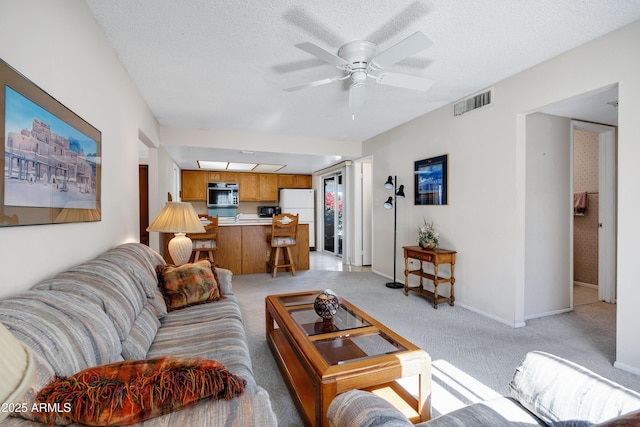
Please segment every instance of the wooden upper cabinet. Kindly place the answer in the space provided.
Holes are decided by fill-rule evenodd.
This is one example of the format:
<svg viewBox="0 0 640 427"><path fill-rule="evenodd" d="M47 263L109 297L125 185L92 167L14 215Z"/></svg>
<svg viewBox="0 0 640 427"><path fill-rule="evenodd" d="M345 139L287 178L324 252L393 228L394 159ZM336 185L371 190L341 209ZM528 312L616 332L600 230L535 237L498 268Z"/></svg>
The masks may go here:
<svg viewBox="0 0 640 427"><path fill-rule="evenodd" d="M239 202L248 201L278 201L278 175L276 174L238 173L239 197Z"/></svg>
<svg viewBox="0 0 640 427"><path fill-rule="evenodd" d="M181 174L182 178L182 190L181 199L185 201L206 201L207 181L207 173L202 171L182 170Z"/></svg>
<svg viewBox="0 0 640 427"><path fill-rule="evenodd" d="M258 174L250 173L239 173L238 178L239 202L249 201L259 201L260 183Z"/></svg>
<svg viewBox="0 0 640 427"><path fill-rule="evenodd" d="M312 175L296 175L296 186L295 188L307 189L311 189L312 187Z"/></svg>
<svg viewBox="0 0 640 427"><path fill-rule="evenodd" d="M207 182L237 182L239 187L239 201L257 201L274 202L278 201L278 188L299 188L308 189L312 188L312 175L290 174L273 174L240 172L188 170L182 170L182 194L181 199L187 201L206 201Z"/></svg>
<svg viewBox="0 0 640 427"><path fill-rule="evenodd" d="M208 182L224 182L233 183L238 182L238 174L234 172L217 171L208 172Z"/></svg>
<svg viewBox="0 0 640 427"><path fill-rule="evenodd" d="M278 188L291 188L308 189L312 188L312 179L311 175L291 174L278 174Z"/></svg>
<svg viewBox="0 0 640 427"><path fill-rule="evenodd" d="M278 175L274 174L259 174L259 184L260 188L259 195L259 201L278 201Z"/></svg>

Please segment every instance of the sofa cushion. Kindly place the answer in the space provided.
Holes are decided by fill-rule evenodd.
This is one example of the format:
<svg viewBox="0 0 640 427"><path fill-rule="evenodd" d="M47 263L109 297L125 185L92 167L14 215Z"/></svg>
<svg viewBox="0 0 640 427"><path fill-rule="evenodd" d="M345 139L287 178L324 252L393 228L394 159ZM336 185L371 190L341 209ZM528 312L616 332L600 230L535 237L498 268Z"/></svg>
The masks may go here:
<svg viewBox="0 0 640 427"><path fill-rule="evenodd" d="M135 321L128 336L122 344L122 355L124 359L141 359L145 358L150 346L154 339L160 326L160 322L155 313L155 309L151 304L147 304L138 316Z"/></svg>
<svg viewBox="0 0 640 427"><path fill-rule="evenodd" d="M154 299L157 287L156 266L165 263L164 259L156 252L147 246L137 243L127 243L116 247L108 251L99 257L106 259L121 266L131 277L135 279L135 284L139 286L149 299Z"/></svg>
<svg viewBox="0 0 640 427"><path fill-rule="evenodd" d="M479 426L505 427L546 426L545 423L520 405L515 400L505 397L494 399L469 405L437 417L425 424L425 426L434 427L456 427Z"/></svg>
<svg viewBox="0 0 640 427"><path fill-rule="evenodd" d="M544 352L535 351L527 354L522 363L517 367L509 387L511 395L530 411L534 413L549 425L555 425L565 420L572 420L572 426L589 425L607 420L640 408L640 395L596 374L590 370L564 359Z"/></svg>
<svg viewBox="0 0 640 427"><path fill-rule="evenodd" d="M157 271L159 284L164 296L167 307L169 311L200 304L216 301L221 298L215 273L215 267L212 261L208 259L204 259L191 264L186 264L178 266L170 265L161 265L157 266Z"/></svg>
<svg viewBox="0 0 640 427"><path fill-rule="evenodd" d="M119 360L122 349L118 335L113 324L100 307L75 295L61 292L51 292L36 290L30 290L17 295L0 300L0 321L19 339L33 351L41 355L50 364L57 375L70 375L87 367Z"/></svg>
<svg viewBox="0 0 640 427"><path fill-rule="evenodd" d="M115 272L111 275L107 270L113 273L113 269L108 268L106 260L99 262L94 260L82 264L35 285L32 289L45 290L53 290L76 295L86 301L91 302L101 307L114 324L121 341L125 341L134 322L146 302L146 297L142 297L140 293L132 291L128 285L120 284L116 278L120 275Z"/></svg>
<svg viewBox="0 0 640 427"><path fill-rule="evenodd" d="M230 399L243 393L245 383L243 379L232 374L220 362L198 358L186 358L162 357L157 359L126 361L90 368L69 377L60 378L45 387L37 396L37 401L62 410L54 412L41 412L43 422L47 423L66 424L76 422L92 426L128 425L194 405L202 398Z"/></svg>
<svg viewBox="0 0 640 427"><path fill-rule="evenodd" d="M182 324L178 322L168 326L163 323L150 348L147 357L157 357L165 355L203 357L217 360L224 364L231 372L244 378L251 384L255 384L245 330L242 321L236 318L221 318L210 320L205 309L209 306L217 307L218 303L188 307L184 310L197 312L201 313L201 321L191 324ZM165 319L171 319L174 313L181 313L183 309L169 313Z"/></svg>

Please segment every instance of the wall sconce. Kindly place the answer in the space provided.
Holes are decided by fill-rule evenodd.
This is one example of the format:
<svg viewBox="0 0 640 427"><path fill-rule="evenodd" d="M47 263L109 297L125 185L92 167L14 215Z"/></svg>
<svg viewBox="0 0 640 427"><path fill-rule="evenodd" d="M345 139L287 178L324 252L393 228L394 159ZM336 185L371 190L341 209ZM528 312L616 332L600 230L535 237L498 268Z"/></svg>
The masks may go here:
<svg viewBox="0 0 640 427"><path fill-rule="evenodd" d="M394 195L389 197L383 205L384 209L394 209L394 235L393 258L393 281L385 284L386 287L394 289L404 288L404 284L400 283L396 281L396 268L397 262L396 258L397 234L397 199L405 199L404 189L404 185L397 186L397 176L389 176L384 185L385 189L394 189Z"/></svg>

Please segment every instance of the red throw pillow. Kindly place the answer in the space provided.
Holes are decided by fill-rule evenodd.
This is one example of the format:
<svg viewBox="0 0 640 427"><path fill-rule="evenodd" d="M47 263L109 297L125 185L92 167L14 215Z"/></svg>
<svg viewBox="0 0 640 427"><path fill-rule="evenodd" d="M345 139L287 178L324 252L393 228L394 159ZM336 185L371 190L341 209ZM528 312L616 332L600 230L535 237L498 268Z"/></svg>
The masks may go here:
<svg viewBox="0 0 640 427"><path fill-rule="evenodd" d="M59 377L40 391L35 400L55 412L39 412L40 421L51 424L67 424L73 422L94 426L106 426L129 425L185 408L194 405L203 398L230 399L244 393L245 380L229 372L223 364L209 359L195 358L163 357L155 359L123 361L87 369L67 378Z"/></svg>
<svg viewBox="0 0 640 427"><path fill-rule="evenodd" d="M209 259L204 259L190 264L184 264L179 266L169 265L158 265L156 268L160 288L163 294L167 307L168 311L170 311L194 305L206 303L218 300L223 298L219 291L217 274L213 262Z"/></svg>

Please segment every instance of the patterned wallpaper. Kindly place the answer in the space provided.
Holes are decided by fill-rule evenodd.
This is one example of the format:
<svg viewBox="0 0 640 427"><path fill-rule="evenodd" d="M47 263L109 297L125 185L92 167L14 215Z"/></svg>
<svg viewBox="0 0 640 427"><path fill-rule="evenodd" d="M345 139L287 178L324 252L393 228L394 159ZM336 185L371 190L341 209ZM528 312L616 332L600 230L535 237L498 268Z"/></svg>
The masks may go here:
<svg viewBox="0 0 640 427"><path fill-rule="evenodd" d="M574 280L580 282L596 285L598 284L598 209L599 205L598 184L598 133L576 130L574 134L574 192L588 191L588 206L584 216L574 216Z"/></svg>

